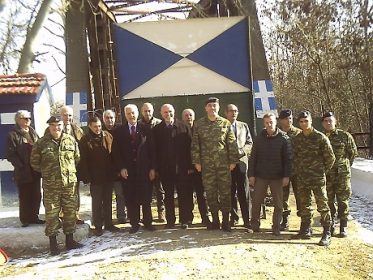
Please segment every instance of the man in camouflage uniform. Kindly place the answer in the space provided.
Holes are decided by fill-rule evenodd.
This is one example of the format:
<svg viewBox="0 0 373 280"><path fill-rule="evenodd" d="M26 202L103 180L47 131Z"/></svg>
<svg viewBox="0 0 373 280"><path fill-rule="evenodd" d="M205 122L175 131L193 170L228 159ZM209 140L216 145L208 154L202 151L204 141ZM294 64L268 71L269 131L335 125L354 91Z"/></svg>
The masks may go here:
<svg viewBox="0 0 373 280"><path fill-rule="evenodd" d="M205 108L207 116L202 118L195 123L191 150L192 156L192 162L195 166L198 172L202 172L202 178L207 197L207 201L213 218L212 225L212 229L220 229L220 224L218 211L221 210L223 218L222 227L223 231L231 231L229 220L229 216L231 209L231 173L238 162L239 154L237 143L230 122L226 119L218 115L219 107L219 99L211 97L206 101Z"/></svg>
<svg viewBox="0 0 373 280"><path fill-rule="evenodd" d="M290 183L283 188L283 217L281 225L281 231L289 229L288 217L291 211L289 206L290 184L292 188L295 198L297 211L297 215L300 216L300 211L299 200L297 194L297 183L295 175L293 171L290 179ZM293 138L299 134L302 130L294 126L293 125L293 115L291 109L285 109L280 112L279 117L279 121L278 125L282 131L283 131L289 136L291 143Z"/></svg>
<svg viewBox="0 0 373 280"><path fill-rule="evenodd" d="M311 115L309 111L302 111L298 117L299 124L302 132L293 138L293 147L294 159L293 161L298 184L298 194L300 202L301 227L298 234L294 238L310 239L312 234L311 226L312 216L312 210L311 206L312 200L312 191L317 205L317 209L321 216L321 223L323 226L323 234L319 244L321 246L329 246L331 239L331 234L330 230L331 224L331 219L326 190L326 175L330 170L334 164L335 158L329 139L322 133L313 128Z"/></svg>
<svg viewBox="0 0 373 280"><path fill-rule="evenodd" d="M75 189L77 181L76 172L76 165L80 158L78 144L73 137L67 134L63 133L63 123L59 116L53 116L48 119L49 128L45 135L35 143L32 149L30 163L34 170L41 173L43 181L43 199L45 210L46 225L45 234L50 238L50 250L52 255L58 255L59 251L56 238L60 225L59 214L61 210L64 216L63 223L63 231L66 236L66 249L68 250L82 247L82 245L72 239L75 231L76 221L76 196Z"/></svg>
<svg viewBox="0 0 373 280"><path fill-rule="evenodd" d="M340 219L340 237L347 237L347 231L346 231L349 212L349 199L351 195L351 166L357 154L357 147L351 134L341 129L336 128L336 118L332 112L326 112L322 118L322 122L326 135L329 139L333 148L336 160L331 170L327 175L327 183L326 187L328 196L328 203L330 208L332 220L332 236L334 232L334 222L336 218L336 213L338 213L338 218ZM335 200L337 200L338 212L336 209Z"/></svg>
<svg viewBox="0 0 373 280"><path fill-rule="evenodd" d="M73 115L73 109L68 106L64 106L60 108L60 117L62 118L63 124L63 129L64 133L68 134L74 137L75 140L79 143L80 139L83 137L84 133L82 129L74 122ZM76 223L79 224L84 224L84 221L79 218L80 200L79 184L79 180L78 180L76 188L75 189L77 202L76 200ZM78 178L79 176L79 165L78 167Z"/></svg>

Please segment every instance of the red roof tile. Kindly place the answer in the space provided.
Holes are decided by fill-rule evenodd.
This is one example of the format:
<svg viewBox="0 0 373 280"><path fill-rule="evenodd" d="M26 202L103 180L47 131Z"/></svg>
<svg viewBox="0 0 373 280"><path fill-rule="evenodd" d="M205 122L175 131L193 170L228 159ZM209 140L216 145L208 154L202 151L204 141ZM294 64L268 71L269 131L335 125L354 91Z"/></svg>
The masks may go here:
<svg viewBox="0 0 373 280"><path fill-rule="evenodd" d="M4 75L0 75L0 95L5 95L10 94L15 95L22 94L31 95L35 95L39 92L40 88L46 80L46 75L39 73L31 73L33 74L25 73L27 74Z"/></svg>

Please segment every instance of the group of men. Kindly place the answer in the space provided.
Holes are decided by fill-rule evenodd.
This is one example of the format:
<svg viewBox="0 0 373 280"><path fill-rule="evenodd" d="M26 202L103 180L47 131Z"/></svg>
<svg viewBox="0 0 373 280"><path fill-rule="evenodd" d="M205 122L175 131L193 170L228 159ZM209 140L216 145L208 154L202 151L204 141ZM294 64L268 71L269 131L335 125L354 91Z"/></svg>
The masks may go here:
<svg viewBox="0 0 373 280"><path fill-rule="evenodd" d="M296 201L297 215L301 217L301 223L299 233L293 238L310 239L312 235L312 192L314 195L318 212L320 213L323 232L319 245L327 247L330 243L331 237L334 233L336 220L340 218L340 237L347 237L346 229L349 212L349 199L351 195L351 166L357 154L357 149L351 134L336 127L336 118L332 112L326 112L322 117L323 133L315 129L312 125L312 118L309 111L301 111L297 118L300 129L293 126L293 118L292 111L287 109L280 112L279 117L279 128L276 127L277 123L276 118L273 114L266 114L263 118L264 128L254 142L249 167L249 183L254 186L253 210L251 222L253 231L259 231L260 221L259 216L260 206L269 185L274 202L274 207L272 231L274 235L279 235L280 231L288 228L288 217L290 213L289 204L289 187L291 183Z"/></svg>
<svg viewBox="0 0 373 280"><path fill-rule="evenodd" d="M289 186L292 185L297 204L297 214L302 218L298 238L311 238L311 190L314 194L325 232L319 244L324 246L329 245L337 214L340 219L340 235L345 236L349 211L348 200L351 194L350 177L350 167L356 154L356 147L350 134L335 128L336 120L331 112L323 115L323 123L326 135L313 128L311 114L305 110L297 116L301 130L292 126L292 110L283 110L279 116L279 129L275 115L267 113L263 119L264 128L253 141L248 125L238 120L238 107L232 103L226 106L224 118L219 115L220 106L218 98L209 97L205 103L206 116L196 121L193 109L184 109L181 121L175 117L175 108L170 104L163 104L160 109L162 120L155 118L152 103L144 103L140 113L136 105L130 103L124 107L125 123L119 126L115 122L115 113L109 109L103 113L103 125L96 115L88 120L88 129L85 133L72 122L72 109L66 106L62 108L59 115L53 115L47 122L49 126L44 136L39 139L30 125L32 115L26 111L17 111L15 128L8 136L8 160L14 165L20 200L20 221L25 226L31 223L44 223L38 216L40 201L40 175L43 179L43 200L46 212L46 234L50 240L50 249L53 256L59 253L56 237L61 224L66 235L66 249L73 249L83 246L72 238L76 223L81 222L78 215L79 205L79 180L90 185L92 200L92 222L94 234L101 235L105 229L116 233L120 229L113 225L111 203L113 189L116 195L118 223L125 223L128 217L131 227L129 233L135 233L139 230L141 221L145 230L154 231L151 205L153 192L156 191L158 218L166 222L166 229L174 228L176 223L175 204L175 192L178 198L179 222L184 230L193 224L194 193L195 191L202 222L208 229L221 229L229 232L238 221L238 200L244 225L248 232L258 232L260 228L260 209L269 185L274 201L274 209L272 231L275 236L288 227L289 203ZM250 198L249 184L255 190ZM338 209L334 206L337 199Z"/></svg>

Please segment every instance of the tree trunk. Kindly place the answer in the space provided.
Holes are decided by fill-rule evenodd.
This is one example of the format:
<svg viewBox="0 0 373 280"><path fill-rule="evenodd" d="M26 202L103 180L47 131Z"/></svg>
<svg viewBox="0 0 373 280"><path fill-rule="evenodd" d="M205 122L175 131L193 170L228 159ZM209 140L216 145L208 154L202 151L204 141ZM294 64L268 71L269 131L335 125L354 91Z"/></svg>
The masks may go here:
<svg viewBox="0 0 373 280"><path fill-rule="evenodd" d="M34 22L31 28L28 32L26 36L26 40L22 50L17 72L20 73L27 73L31 71L32 67L32 63L34 59L34 44L46 18L48 17L52 2L52 0L44 0L41 5Z"/></svg>

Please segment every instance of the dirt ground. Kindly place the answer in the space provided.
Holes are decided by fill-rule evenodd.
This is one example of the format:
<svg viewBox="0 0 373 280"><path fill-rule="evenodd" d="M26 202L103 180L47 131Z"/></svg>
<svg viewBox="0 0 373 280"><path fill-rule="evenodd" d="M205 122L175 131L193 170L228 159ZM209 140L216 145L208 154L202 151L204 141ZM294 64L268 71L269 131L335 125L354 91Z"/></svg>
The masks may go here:
<svg viewBox="0 0 373 280"><path fill-rule="evenodd" d="M333 237L330 247L321 247L317 245L321 235L322 229L319 223L319 215L314 215L314 237L310 240L293 240L289 238L296 233L299 226L299 219L292 213L290 221L290 231L282 233L278 238L270 233L272 208L267 208L267 219L263 219L260 233L246 233L243 227L239 225L230 233L219 231L208 231L197 223L187 230L179 229L165 230L163 225L156 223L157 231L153 232L141 231L134 235L128 235L129 224L124 225L119 233L106 233L100 237L92 236L83 242L85 246L82 250L65 252L56 257L49 256L45 249L43 253L24 252L24 256L18 256L0 268L0 278L9 279L166 279L312 279L373 279L373 243L365 243L361 237L361 226L353 221L349 222L349 238ZM198 216L194 222L201 221Z"/></svg>

